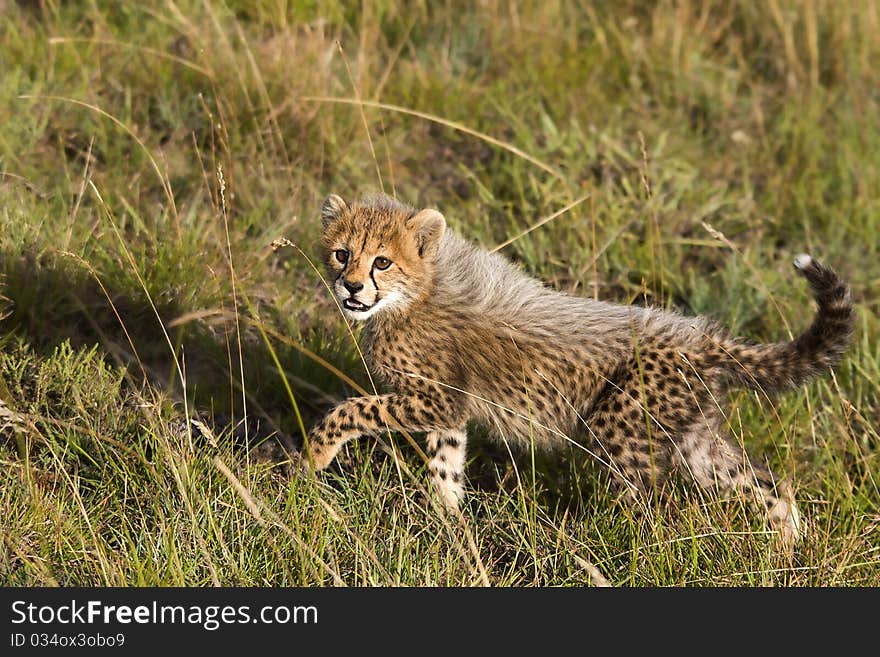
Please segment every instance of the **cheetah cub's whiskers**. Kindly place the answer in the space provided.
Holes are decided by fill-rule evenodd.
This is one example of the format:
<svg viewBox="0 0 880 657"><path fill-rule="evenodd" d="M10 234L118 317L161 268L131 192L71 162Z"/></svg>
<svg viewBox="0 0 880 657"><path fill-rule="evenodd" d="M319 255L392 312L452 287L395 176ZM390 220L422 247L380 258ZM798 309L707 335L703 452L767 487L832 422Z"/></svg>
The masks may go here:
<svg viewBox="0 0 880 657"><path fill-rule="evenodd" d="M467 421L478 421L503 438L550 449L564 445L569 436L605 459L614 476L639 492L647 492L678 469L702 488L727 495L740 495L762 509L784 545L791 546L800 536L800 519L791 486L744 452L729 436L721 406L729 389L745 386L771 393L800 385L838 364L851 337L855 319L849 289L836 273L804 253L795 257L795 266L810 284L819 309L808 329L793 341L755 345L734 337L706 318L685 317L659 309L617 305L563 294L548 288L499 255L474 247L447 228L444 217L434 209L416 210L380 194L349 203L334 194L324 201L322 242L334 292L348 318L365 321L362 350L370 366L394 392L346 400L333 409L308 434L309 461L317 470L326 467L349 439L390 429L427 433L430 476L444 504L455 509L463 497Z"/></svg>

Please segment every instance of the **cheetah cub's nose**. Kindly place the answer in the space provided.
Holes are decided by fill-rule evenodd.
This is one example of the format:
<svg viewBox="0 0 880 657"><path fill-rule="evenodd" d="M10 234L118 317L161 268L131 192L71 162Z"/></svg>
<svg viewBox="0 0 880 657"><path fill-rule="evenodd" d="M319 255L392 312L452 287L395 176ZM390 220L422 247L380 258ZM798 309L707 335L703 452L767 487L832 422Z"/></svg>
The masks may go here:
<svg viewBox="0 0 880 657"><path fill-rule="evenodd" d="M344 287L352 294L356 293L363 289L364 285L362 282L352 282L345 280L343 282Z"/></svg>

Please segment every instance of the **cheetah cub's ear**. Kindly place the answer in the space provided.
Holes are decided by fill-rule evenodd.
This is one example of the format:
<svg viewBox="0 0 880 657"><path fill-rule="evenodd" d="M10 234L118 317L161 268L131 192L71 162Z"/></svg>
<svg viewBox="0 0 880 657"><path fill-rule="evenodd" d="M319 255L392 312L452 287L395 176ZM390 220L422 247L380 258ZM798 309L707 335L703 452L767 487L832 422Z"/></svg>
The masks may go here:
<svg viewBox="0 0 880 657"><path fill-rule="evenodd" d="M348 206L344 200L338 195L330 194L324 201L321 208L321 214L323 226L325 229L340 217L344 213L348 211Z"/></svg>
<svg viewBox="0 0 880 657"><path fill-rule="evenodd" d="M430 259L437 253L446 225L445 219L441 213L432 209L424 209L409 218L406 223L406 227L414 236L418 251L420 257Z"/></svg>

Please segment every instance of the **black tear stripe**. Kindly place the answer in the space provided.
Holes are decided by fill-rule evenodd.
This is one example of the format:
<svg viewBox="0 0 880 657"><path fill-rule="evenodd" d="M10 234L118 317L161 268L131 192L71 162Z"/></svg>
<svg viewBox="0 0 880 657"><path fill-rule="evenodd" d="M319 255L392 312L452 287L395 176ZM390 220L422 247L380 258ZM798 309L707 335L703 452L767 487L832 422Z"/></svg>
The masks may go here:
<svg viewBox="0 0 880 657"><path fill-rule="evenodd" d="M374 286L376 293L376 300L374 303L378 302L379 298L379 290L378 285L375 279L374 274L375 268L371 266L370 273L370 277Z"/></svg>
<svg viewBox="0 0 880 657"><path fill-rule="evenodd" d="M348 267L351 262L351 257L349 257L343 265L342 269L339 272L334 280L334 283L338 281L345 273Z"/></svg>

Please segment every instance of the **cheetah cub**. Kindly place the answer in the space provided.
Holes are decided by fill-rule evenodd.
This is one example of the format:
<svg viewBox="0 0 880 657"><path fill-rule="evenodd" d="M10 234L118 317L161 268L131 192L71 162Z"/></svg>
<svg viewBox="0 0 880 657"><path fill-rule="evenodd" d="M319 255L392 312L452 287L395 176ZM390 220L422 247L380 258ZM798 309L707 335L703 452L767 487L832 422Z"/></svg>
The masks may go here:
<svg viewBox="0 0 880 657"><path fill-rule="evenodd" d="M322 243L335 295L350 320L364 320L363 351L369 365L395 392L345 400L308 433L308 462L314 469L324 469L349 439L393 429L426 433L430 475L445 505L455 509L463 496L467 421L483 422L498 439L550 448L574 441L587 449L632 496L662 483L671 471L680 470L706 489L743 496L766 511L768 520L786 546L798 539L800 521L791 488L760 463L752 461L729 435L722 405L727 389L742 385L769 392L795 387L837 364L850 338L855 320L849 291L838 275L807 255L798 255L794 264L812 288L819 309L810 327L794 341L754 345L733 337L707 319L682 316L659 309L616 305L552 291L501 256L471 245L447 228L443 214L433 209L416 210L380 194L349 203L333 194L322 203Z"/></svg>

